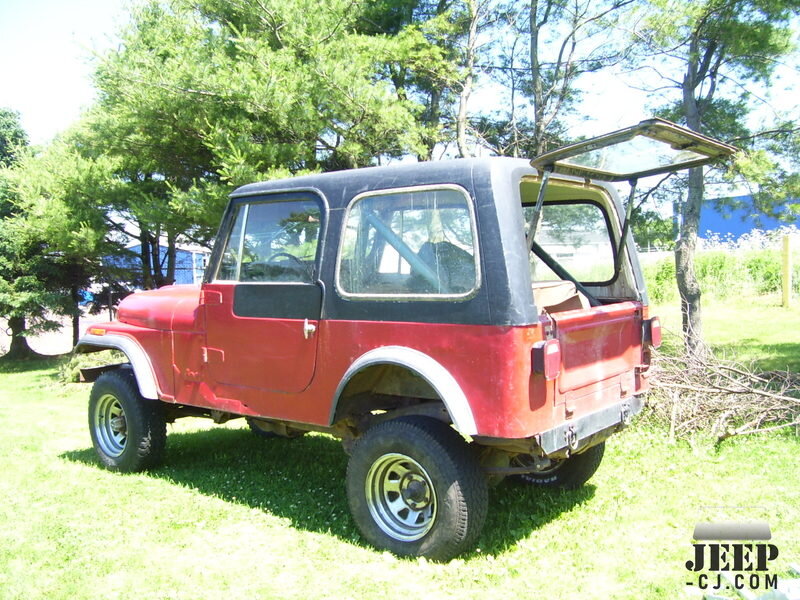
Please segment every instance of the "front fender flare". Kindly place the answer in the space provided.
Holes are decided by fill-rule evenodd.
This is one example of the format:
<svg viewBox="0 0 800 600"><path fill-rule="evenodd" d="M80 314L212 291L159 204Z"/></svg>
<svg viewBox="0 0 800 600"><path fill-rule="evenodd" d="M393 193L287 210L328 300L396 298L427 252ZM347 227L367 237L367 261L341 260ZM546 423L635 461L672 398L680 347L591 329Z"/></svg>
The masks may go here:
<svg viewBox="0 0 800 600"><path fill-rule="evenodd" d="M159 399L157 380L148 356L140 344L130 337L110 333L102 335L86 334L79 339L75 349L79 354L107 349L118 349L126 355L132 366L140 393L145 398L155 400Z"/></svg>
<svg viewBox="0 0 800 600"><path fill-rule="evenodd" d="M337 388L331 412L332 421L341 396L348 382L359 372L370 366L385 364L397 365L409 369L425 380L435 391L444 404L456 429L464 435L477 435L477 429L471 407L461 387L449 371L433 358L417 350L401 346L386 346L371 350L354 361L345 373Z"/></svg>

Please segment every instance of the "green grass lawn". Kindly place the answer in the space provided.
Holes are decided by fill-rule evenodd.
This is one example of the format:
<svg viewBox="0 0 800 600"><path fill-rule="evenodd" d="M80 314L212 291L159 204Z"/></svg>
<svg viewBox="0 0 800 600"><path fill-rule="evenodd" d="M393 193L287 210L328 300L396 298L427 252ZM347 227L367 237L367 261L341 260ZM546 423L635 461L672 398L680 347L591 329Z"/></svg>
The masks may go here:
<svg viewBox="0 0 800 600"><path fill-rule="evenodd" d="M793 307L782 308L780 296L776 295L728 299L723 302L704 297L702 302L704 338L721 356L754 363L762 370L786 370L800 372L800 299L795 298ZM679 302L651 307L651 314L660 316L665 329L677 335L681 330L681 318Z"/></svg>
<svg viewBox="0 0 800 600"><path fill-rule="evenodd" d="M384 598L700 598L683 564L692 557L692 529L715 506L749 507L744 516L767 519L781 553L773 571L784 576L790 562L799 563L800 443L796 437L781 435L727 441L717 450L669 442L664 435L639 425L611 439L597 475L579 491L546 493L507 481L491 491L489 520L476 550L446 564L398 558L363 544L350 518L344 494L345 455L339 444L326 436L312 435L293 440L255 438L239 421L218 427L190 418L170 427L166 465L147 474L121 475L102 470L92 451L85 417L89 386L58 384L55 377L56 361L0 366L0 454L3 458L3 475L0 479L0 599L53 599Z"/></svg>

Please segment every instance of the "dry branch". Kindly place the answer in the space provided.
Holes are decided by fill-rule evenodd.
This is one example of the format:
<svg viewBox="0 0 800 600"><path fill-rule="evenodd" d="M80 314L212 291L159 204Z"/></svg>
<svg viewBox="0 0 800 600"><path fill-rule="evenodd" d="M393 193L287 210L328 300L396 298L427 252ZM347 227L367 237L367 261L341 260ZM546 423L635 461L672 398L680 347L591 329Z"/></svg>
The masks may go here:
<svg viewBox="0 0 800 600"><path fill-rule="evenodd" d="M707 351L692 356L655 353L651 369L653 389L649 399L650 410L655 419L669 428L671 438L689 437L700 432L711 435L718 443L729 437L771 431L800 425L800 376L794 373L777 371L760 372L752 366L722 359Z"/></svg>

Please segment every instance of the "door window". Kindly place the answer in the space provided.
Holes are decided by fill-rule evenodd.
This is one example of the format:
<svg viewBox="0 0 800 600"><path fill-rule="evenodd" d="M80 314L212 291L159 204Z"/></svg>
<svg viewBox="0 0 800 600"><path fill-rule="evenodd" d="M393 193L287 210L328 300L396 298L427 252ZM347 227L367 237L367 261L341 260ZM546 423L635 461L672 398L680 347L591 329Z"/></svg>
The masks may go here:
<svg viewBox="0 0 800 600"><path fill-rule="evenodd" d="M321 221L321 210L318 202L309 198L293 201L244 203L237 206L231 231L224 249L216 280L247 282L296 282L309 283L315 281L316 260Z"/></svg>

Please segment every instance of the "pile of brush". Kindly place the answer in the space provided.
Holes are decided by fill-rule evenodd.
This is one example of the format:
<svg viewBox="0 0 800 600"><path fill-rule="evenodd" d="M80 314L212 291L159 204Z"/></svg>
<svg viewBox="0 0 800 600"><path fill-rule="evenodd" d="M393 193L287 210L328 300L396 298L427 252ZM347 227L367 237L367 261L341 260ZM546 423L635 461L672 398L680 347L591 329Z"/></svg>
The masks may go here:
<svg viewBox="0 0 800 600"><path fill-rule="evenodd" d="M651 369L652 391L648 401L652 417L668 427L672 438L689 437L698 433L710 434L718 443L733 436L744 435L793 427L800 433L800 374L780 371L761 372L751 366L717 357L709 350L679 355L655 352Z"/></svg>

